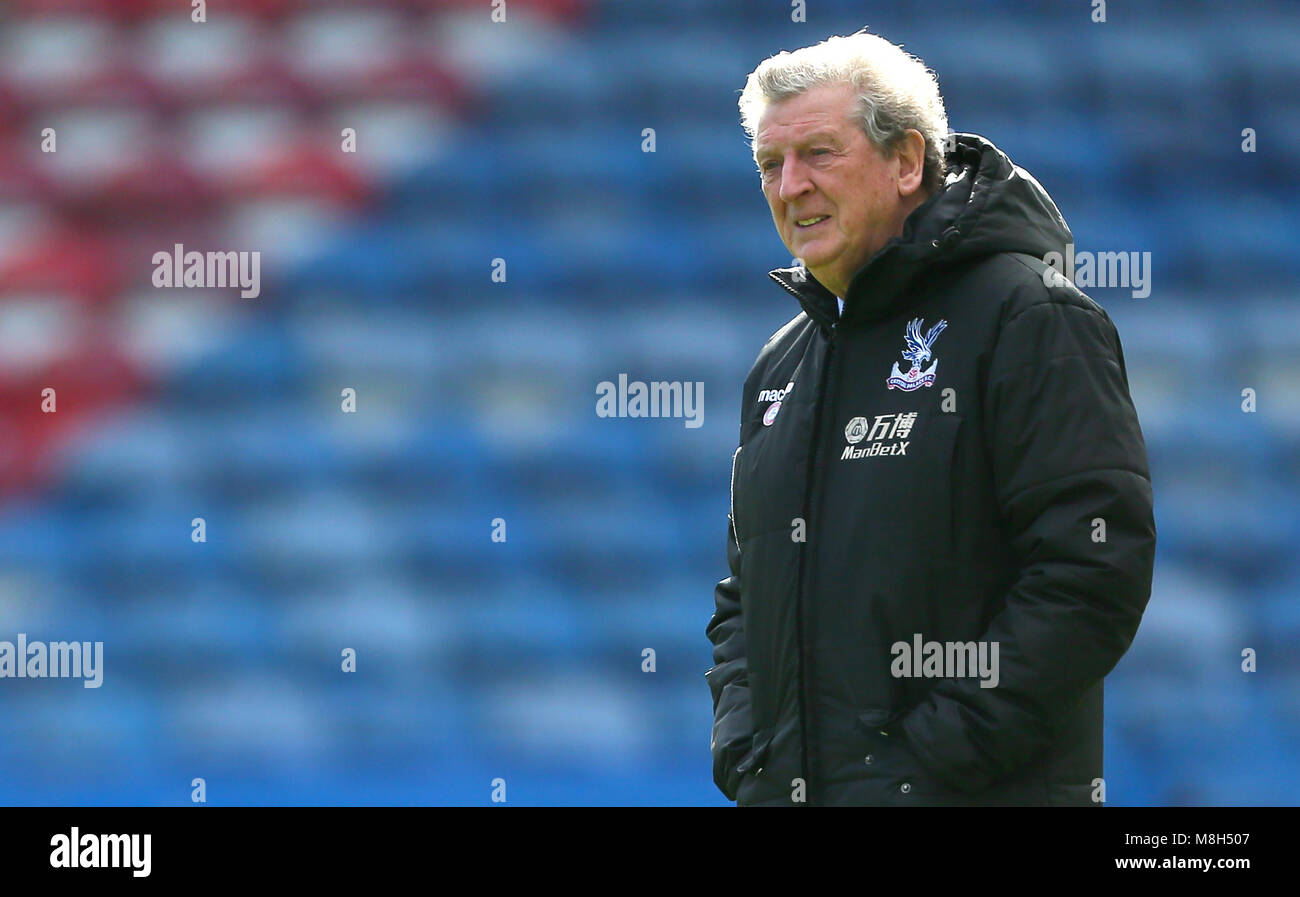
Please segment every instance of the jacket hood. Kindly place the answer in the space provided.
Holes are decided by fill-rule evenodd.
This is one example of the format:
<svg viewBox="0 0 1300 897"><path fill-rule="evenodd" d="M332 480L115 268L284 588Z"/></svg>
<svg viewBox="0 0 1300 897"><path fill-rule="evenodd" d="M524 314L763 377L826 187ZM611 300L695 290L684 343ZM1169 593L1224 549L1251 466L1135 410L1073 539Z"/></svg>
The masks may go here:
<svg viewBox="0 0 1300 897"><path fill-rule="evenodd" d="M902 235L892 239L855 274L845 297L844 320L865 320L889 315L913 296L916 282L943 268L978 257L1005 252L1026 253L1040 258L1052 251L1063 253L1073 237L1056 205L1037 180L984 137L959 132L946 156L948 171L945 184L907 217ZM796 296L810 316L828 324L838 319L836 297L807 271L791 267L771 271L768 275Z"/></svg>

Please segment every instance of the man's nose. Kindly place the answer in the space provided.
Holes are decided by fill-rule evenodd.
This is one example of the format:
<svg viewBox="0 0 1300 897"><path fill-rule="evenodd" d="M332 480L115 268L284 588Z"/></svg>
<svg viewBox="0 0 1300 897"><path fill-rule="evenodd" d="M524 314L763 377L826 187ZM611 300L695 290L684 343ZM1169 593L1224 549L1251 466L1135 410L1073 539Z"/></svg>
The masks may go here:
<svg viewBox="0 0 1300 897"><path fill-rule="evenodd" d="M808 174L807 167L793 154L783 162L779 194L782 201L788 203L809 190L812 186Z"/></svg>

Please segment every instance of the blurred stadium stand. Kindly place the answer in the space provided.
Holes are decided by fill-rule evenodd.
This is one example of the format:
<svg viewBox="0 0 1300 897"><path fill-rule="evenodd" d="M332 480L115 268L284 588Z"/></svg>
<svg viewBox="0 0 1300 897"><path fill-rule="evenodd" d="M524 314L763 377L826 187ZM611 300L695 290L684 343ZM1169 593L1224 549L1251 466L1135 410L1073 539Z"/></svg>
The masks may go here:
<svg viewBox="0 0 1300 897"><path fill-rule="evenodd" d="M0 638L104 641L104 685L0 679L0 804L187 804L195 776L217 804L485 804L499 776L512 804L720 804L710 778L707 620L722 575L728 474L743 379L762 342L798 310L764 273L789 263L760 194L734 105L746 74L767 55L867 26L923 57L939 74L954 129L982 132L1041 180L1072 225L1078 249L1152 252L1152 296L1092 289L1117 322L1151 455L1160 541L1154 595L1136 643L1107 682L1107 800L1113 804L1300 804L1300 501L1300 331L1293 246L1300 222L1292 159L1300 137L1300 18L1293 2L1112 4L1107 24L1090 24L1088 5L933 0L911 7L819 0L807 24L791 24L788 5L709 0L512 0L504 25L471 0L233 0L209 3L206 24L190 23L188 4L153 0L10 0L0 11ZM151 255L174 246L262 252L262 294L153 287ZM628 377L705 382L705 425L595 417L595 384ZM1241 413L1242 388L1257 389L1258 414ZM1258 153L1239 151L1244 127L1257 129ZM1258 673L1240 672L1242 649L1258 651ZM339 672L345 647L357 650L358 673ZM490 282L492 259L507 260L508 282ZM345 387L357 390L357 414L339 411ZM338 151L346 127L357 129L357 153ZM57 389L57 414L40 412L45 387ZM206 519L207 542L190 541L192 518ZM641 152L642 128L656 129L656 153ZM39 151L45 127L57 133L57 153ZM507 542L489 540L493 519L506 520ZM642 649L656 649L656 672L641 672Z"/></svg>

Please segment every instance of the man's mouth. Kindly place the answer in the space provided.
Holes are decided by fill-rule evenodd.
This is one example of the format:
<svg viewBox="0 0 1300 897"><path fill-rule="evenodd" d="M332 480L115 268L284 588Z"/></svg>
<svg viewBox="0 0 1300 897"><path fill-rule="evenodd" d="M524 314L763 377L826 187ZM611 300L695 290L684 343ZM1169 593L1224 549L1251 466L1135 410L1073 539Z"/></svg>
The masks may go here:
<svg viewBox="0 0 1300 897"><path fill-rule="evenodd" d="M796 220L796 226L801 229L815 226L829 219L829 215L822 215L804 219Z"/></svg>

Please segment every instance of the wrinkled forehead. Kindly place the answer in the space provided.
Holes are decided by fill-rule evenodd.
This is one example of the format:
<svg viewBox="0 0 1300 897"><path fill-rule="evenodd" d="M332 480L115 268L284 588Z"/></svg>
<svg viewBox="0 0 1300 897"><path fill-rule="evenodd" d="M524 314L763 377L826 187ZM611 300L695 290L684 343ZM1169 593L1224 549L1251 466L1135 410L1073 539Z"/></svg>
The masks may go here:
<svg viewBox="0 0 1300 897"><path fill-rule="evenodd" d="M818 139L844 140L850 138L854 127L851 117L853 95L847 85L831 85L817 88L795 96L769 104L763 112L756 127L754 145L755 154L779 150L786 146Z"/></svg>

